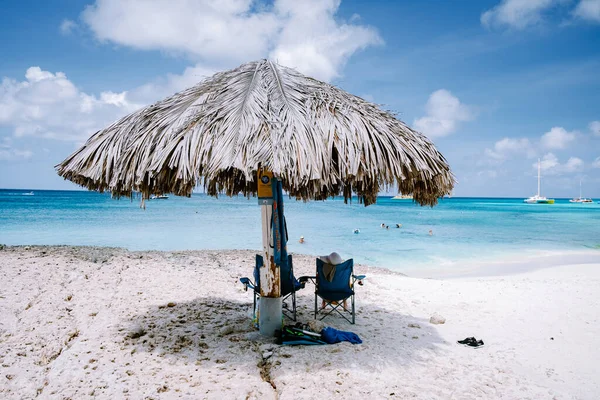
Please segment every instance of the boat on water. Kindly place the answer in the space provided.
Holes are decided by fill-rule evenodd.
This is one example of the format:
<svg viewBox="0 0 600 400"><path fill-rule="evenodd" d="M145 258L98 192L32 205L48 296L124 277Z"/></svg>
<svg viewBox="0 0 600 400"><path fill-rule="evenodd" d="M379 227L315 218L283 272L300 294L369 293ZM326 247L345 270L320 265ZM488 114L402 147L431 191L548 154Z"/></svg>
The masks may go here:
<svg viewBox="0 0 600 400"><path fill-rule="evenodd" d="M164 194L162 195L151 195L150 198L151 200L162 199L168 199L169 197L170 196Z"/></svg>
<svg viewBox="0 0 600 400"><path fill-rule="evenodd" d="M556 200L552 199L549 199L540 195L541 179L541 163L539 158L538 160L538 187L537 194L524 200L524 203L531 204L554 204Z"/></svg>
<svg viewBox="0 0 600 400"><path fill-rule="evenodd" d="M22 193L22 195L27 196L33 196L34 194L34 192L32 191L30 192Z"/></svg>
<svg viewBox="0 0 600 400"><path fill-rule="evenodd" d="M548 199L545 197L536 195L523 200L525 201L523 202L530 204L554 204L556 200L552 199Z"/></svg>
<svg viewBox="0 0 600 400"><path fill-rule="evenodd" d="M411 195L404 195L400 194L398 195L393 197L392 199L395 200L413 200L413 196Z"/></svg>
<svg viewBox="0 0 600 400"><path fill-rule="evenodd" d="M593 200L588 198L575 198L577 199L573 199L569 200L569 202L574 203L593 203Z"/></svg>
<svg viewBox="0 0 600 400"><path fill-rule="evenodd" d="M586 198L582 197L582 192L581 183L581 179L580 182L580 195L578 198L574 198L568 201L571 203L585 203L590 204L588 203L593 203L593 200L589 198Z"/></svg>

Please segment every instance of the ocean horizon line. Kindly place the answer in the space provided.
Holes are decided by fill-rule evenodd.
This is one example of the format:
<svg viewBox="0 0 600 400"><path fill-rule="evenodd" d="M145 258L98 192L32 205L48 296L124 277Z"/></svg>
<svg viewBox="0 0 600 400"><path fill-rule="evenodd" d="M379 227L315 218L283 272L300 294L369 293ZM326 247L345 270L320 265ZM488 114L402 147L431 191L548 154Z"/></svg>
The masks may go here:
<svg viewBox="0 0 600 400"><path fill-rule="evenodd" d="M43 192L67 192L86 193L90 193L110 195L109 191L100 192L83 189L47 189L25 188L0 188L0 191L36 192L34 191ZM446 200L457 199L502 199L511 200L524 199L530 197L529 195L517 196L454 196L442 197L440 199ZM392 198L398 195L390 194L383 195L378 195L378 198ZM558 200L569 200L574 197L557 197L549 196L552 198ZM210 196L204 192L198 192L194 191L191 195L203 195L209 197L213 197L215 196ZM228 196L224 193L220 194L220 195L233 198L234 197L247 197L241 194L232 196ZM343 199L343 196L334 196L333 199ZM187 198L185 196L172 195L181 198ZM358 199L358 196L354 195L351 197ZM248 198L257 198L253 195ZM313 201L325 201L323 200L310 200ZM164 193L168 195L173 193ZM595 199L592 195L591 199Z"/></svg>

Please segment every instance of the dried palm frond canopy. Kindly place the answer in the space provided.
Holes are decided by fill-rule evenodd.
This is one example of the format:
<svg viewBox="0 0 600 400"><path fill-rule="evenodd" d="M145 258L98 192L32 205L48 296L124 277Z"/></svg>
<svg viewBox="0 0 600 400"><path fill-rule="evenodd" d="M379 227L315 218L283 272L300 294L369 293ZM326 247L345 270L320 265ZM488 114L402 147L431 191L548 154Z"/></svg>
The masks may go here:
<svg viewBox="0 0 600 400"><path fill-rule="evenodd" d="M454 184L454 178L445 159L429 140L377 106L331 85L311 78L268 60L247 63L229 71L218 73L195 86L133 113L94 134L85 145L56 167L59 175L91 190L109 191L116 196L131 196L133 192L141 192L144 199L153 194L171 193L189 197L195 187L202 181L208 194L251 195L257 192L257 171L262 168L267 169L282 180L284 190L297 199L318 200L342 194L347 201L355 193L365 205L374 203L379 191L394 185L404 194L413 194L414 200L422 204L434 205L439 197L451 192Z"/></svg>

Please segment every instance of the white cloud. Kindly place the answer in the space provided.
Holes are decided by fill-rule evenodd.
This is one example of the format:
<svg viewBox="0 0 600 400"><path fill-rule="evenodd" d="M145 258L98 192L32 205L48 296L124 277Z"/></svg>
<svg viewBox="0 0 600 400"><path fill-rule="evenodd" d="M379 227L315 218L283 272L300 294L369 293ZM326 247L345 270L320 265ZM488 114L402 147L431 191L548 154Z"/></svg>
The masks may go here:
<svg viewBox="0 0 600 400"><path fill-rule="evenodd" d="M481 24L488 28L505 27L520 30L542 23L545 17L552 12L552 10L564 6L559 17L563 19L563 25L571 24L575 20L584 20L590 22L600 23L600 0L580 0L576 3L572 0L502 0L498 5L491 9L484 12L480 18ZM572 7L574 3L576 6Z"/></svg>
<svg viewBox="0 0 600 400"><path fill-rule="evenodd" d="M33 156L33 152L29 150L21 150L13 148L11 139L5 136L0 142L0 161L10 161L20 159L28 159Z"/></svg>
<svg viewBox="0 0 600 400"><path fill-rule="evenodd" d="M494 147L496 151L505 153L508 152L527 152L531 149L531 144L527 138L516 139L508 138L504 138L496 143Z"/></svg>
<svg viewBox="0 0 600 400"><path fill-rule="evenodd" d="M354 17L348 22L340 22L335 17L341 0L308 0L300 2L293 0L276 0L272 5L265 1L241 0L225 0L218 2L210 0L133 0L129 1L111 0L97 0L95 4L87 7L81 17L98 39L140 49L184 53L203 66L210 59L210 65L219 66L245 62L268 56L285 65L293 67L306 74L328 81L338 76L347 59L356 51L383 41L372 27L358 24L359 19Z"/></svg>
<svg viewBox="0 0 600 400"><path fill-rule="evenodd" d="M583 170L584 164L583 160L577 157L570 157L567 162L567 163L564 164L564 170L567 172L575 172Z"/></svg>
<svg viewBox="0 0 600 400"><path fill-rule="evenodd" d="M26 150L19 150L10 148L8 149L0 148L0 161L10 161L20 159L28 159L33 156L33 152Z"/></svg>
<svg viewBox="0 0 600 400"><path fill-rule="evenodd" d="M217 70L200 65L191 67L187 67L182 74L168 74L165 78L161 78L138 87L131 90L127 93L127 98L136 103L147 104L160 100L175 93L194 85L217 72Z"/></svg>
<svg viewBox="0 0 600 400"><path fill-rule="evenodd" d="M556 167L560 165L558 161L558 158L552 153L546 153L540 161L540 169L543 171L547 171L556 169ZM538 165L539 164L535 163L531 165L537 169Z"/></svg>
<svg viewBox="0 0 600 400"><path fill-rule="evenodd" d="M73 31L77 26L77 24L73 21L68 19L64 19L61 23L60 28L60 33L64 35L68 35L72 33Z"/></svg>
<svg viewBox="0 0 600 400"><path fill-rule="evenodd" d="M277 0L274 10L278 20L282 22L280 34L276 40L276 45L269 57L285 65L291 66L308 75L322 78L329 80L338 76L340 66L343 66L352 54L371 45L383 43L381 39L373 28L349 23L340 23L335 20L335 16L340 4L340 0L316 0L308 1L286 0ZM358 21L357 17L353 15L352 21Z"/></svg>
<svg viewBox="0 0 600 400"><path fill-rule="evenodd" d="M247 59L256 57L267 52L270 39L279 29L276 17L271 12L252 12L253 2L249 0L223 0L219 2L208 0L133 0L129 1L113 0L98 0L92 5L87 7L81 16L98 39L146 50L157 49L184 53L203 58L238 58Z"/></svg>
<svg viewBox="0 0 600 400"><path fill-rule="evenodd" d="M215 73L217 69L200 62L196 65L186 68L182 74L171 74L126 92L118 93L108 91L95 95L82 92L61 72L53 73L34 66L27 70L25 82L5 78L0 87L0 124L12 127L14 136L32 135L63 140L79 141L118 118L146 104L151 103L195 84ZM375 43L381 41L373 29L364 26L341 24L335 21L334 16L339 6L339 1L329 0L323 2L317 1L311 6L304 2L300 6L285 0L278 0L268 13L281 24L289 24L274 32L272 38L262 40L270 46L262 47L256 57L266 57L270 47L274 53L286 58L288 65L299 67L304 72L326 80L338 75L340 69L350 55L359 48L366 46L369 40ZM128 44L119 34L119 28L113 33L105 23L120 13L135 27L118 25L136 40L147 40L149 48L160 48L160 43L151 35L162 33L155 29L145 29L143 18L163 11L166 16L158 19L163 23L168 20L171 25L178 26L177 17L189 14L187 21L205 10L215 8L210 2L192 2L189 11L181 0L172 7L161 1L145 2L117 2L110 0L103 0L83 13L100 27L107 28L107 33L117 35L113 41ZM245 36L256 36L256 32L245 32L244 37L236 37L237 28L230 26L250 17L236 14L248 2L242 1L220 2L218 10L226 20L222 32L212 39L219 41L218 50L241 58L239 49L248 47ZM187 35L177 31L184 38L179 42L167 32L163 40L170 45L163 49L185 51L185 45L190 41ZM303 62L307 57L297 52L299 48L294 45L313 50L310 63ZM196 42L197 47L201 53L205 48ZM141 47L139 43L134 41L132 47ZM214 23L218 25L224 21L217 19ZM262 15L267 11L258 11L256 15ZM210 29L206 35L216 34Z"/></svg>
<svg viewBox="0 0 600 400"><path fill-rule="evenodd" d="M493 179L497 178L499 174L498 171L494 170L483 170L478 172L477 171L477 176L480 177L488 178L489 179Z"/></svg>
<svg viewBox="0 0 600 400"><path fill-rule="evenodd" d="M572 14L577 18L589 21L594 22L600 23L600 0L581 0L577 5Z"/></svg>
<svg viewBox="0 0 600 400"><path fill-rule="evenodd" d="M597 157L592 163L592 167L595 168L600 168L600 157Z"/></svg>
<svg viewBox="0 0 600 400"><path fill-rule="evenodd" d="M530 142L527 138L522 138L518 139L512 138L504 138L494 143L494 150L487 148L485 149L484 154L488 157L487 161L493 163L495 162L500 163L507 159L511 154L526 154L529 158L534 156L535 152Z"/></svg>
<svg viewBox="0 0 600 400"><path fill-rule="evenodd" d="M542 135L540 143L543 148L550 149L565 149L571 142L575 140L576 136L576 131L570 132L566 131L563 127L554 127L543 135Z"/></svg>
<svg viewBox="0 0 600 400"><path fill-rule="evenodd" d="M593 121L589 124L589 128L593 135L598 136L600 136L600 121Z"/></svg>
<svg viewBox="0 0 600 400"><path fill-rule="evenodd" d="M492 164L496 163L500 163L505 160L505 155L501 153L495 151L488 148L484 149L484 153L487 158L487 162Z"/></svg>
<svg viewBox="0 0 600 400"><path fill-rule="evenodd" d="M122 116L146 104L156 101L193 85L233 62L244 62L268 56L320 79L329 80L339 75L342 67L354 52L370 45L381 43L381 39L373 28L360 24L359 16L352 16L349 22L340 21L335 17L340 4L339 0L313 0L301 2L290 0L277 0L273 3L250 0L228 0L217 2L206 0L164 0L140 1L98 0L83 12L81 17L98 39L140 49L159 50L188 55L197 63L180 74L171 74L126 92L117 93L106 91L99 94L91 94L80 91L61 71L55 73L36 67L29 68L23 81L4 78L0 86L0 126L10 126L15 137L30 136L78 142ZM80 27L73 21L66 19L60 25L60 33L67 34ZM3 158L26 157L28 153L21 153L3 148Z"/></svg>
<svg viewBox="0 0 600 400"><path fill-rule="evenodd" d="M414 121L413 125L417 130L421 131L431 137L441 137L446 136L454 132L457 128L459 122L466 121L473 119L473 113L467 105L461 104L458 98L452 95L452 93L444 89L440 89L431 94L426 105L426 109L427 115Z"/></svg>
<svg viewBox="0 0 600 400"><path fill-rule="evenodd" d="M540 169L548 175L559 175L573 173L582 171L584 168L584 164L583 160L577 157L571 157L563 164L561 164L556 156L552 153L548 153L542 157L540 164ZM531 165L533 169L537 170L538 166L537 162Z"/></svg>
<svg viewBox="0 0 600 400"><path fill-rule="evenodd" d="M79 141L121 116L139 107L127 100L127 93L102 92L99 97L82 92L61 72L52 73L35 66L29 68L26 72L24 81L20 81L4 78L0 86L0 126L4 125L12 128L14 136L35 136L54 139Z"/></svg>
<svg viewBox="0 0 600 400"><path fill-rule="evenodd" d="M505 26L516 29L524 29L529 26L537 24L541 22L543 13L554 6L564 2L564 0L502 0L502 2L493 8L484 12L480 18L482 24L488 28Z"/></svg>

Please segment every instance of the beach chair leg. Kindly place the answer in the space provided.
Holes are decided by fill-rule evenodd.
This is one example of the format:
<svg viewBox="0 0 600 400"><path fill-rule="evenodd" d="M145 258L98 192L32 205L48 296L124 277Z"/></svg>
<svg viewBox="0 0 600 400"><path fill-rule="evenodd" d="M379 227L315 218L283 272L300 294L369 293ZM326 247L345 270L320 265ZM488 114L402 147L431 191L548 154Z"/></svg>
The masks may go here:
<svg viewBox="0 0 600 400"><path fill-rule="evenodd" d="M334 302L325 300L326 304L326 307L321 309L322 316L318 320L322 320L328 316L336 313L343 318L349 323L354 324L353 320L355 319L353 314L351 319L346 315L352 312L343 305L343 300L338 302ZM354 304L352 301L352 305Z"/></svg>
<svg viewBox="0 0 600 400"><path fill-rule="evenodd" d="M253 321L257 321L257 312L256 314L257 308L257 304L258 296L256 292L257 291L253 291Z"/></svg>
<svg viewBox="0 0 600 400"><path fill-rule="evenodd" d="M296 301L295 292L293 292L282 298L282 302L283 306L282 311L283 316L290 319L290 320L295 321L297 320L296 311L296 307L297 303ZM291 309L290 307L289 302L291 298Z"/></svg>
<svg viewBox="0 0 600 400"><path fill-rule="evenodd" d="M296 297L295 292L292 292L292 307L293 307L292 311L293 319L294 323L296 320Z"/></svg>
<svg viewBox="0 0 600 400"><path fill-rule="evenodd" d="M355 324L355 302L354 295L352 295L351 298L352 316L352 324Z"/></svg>

